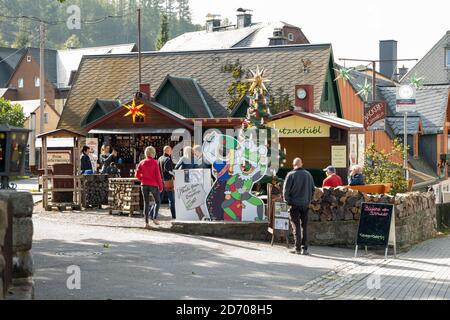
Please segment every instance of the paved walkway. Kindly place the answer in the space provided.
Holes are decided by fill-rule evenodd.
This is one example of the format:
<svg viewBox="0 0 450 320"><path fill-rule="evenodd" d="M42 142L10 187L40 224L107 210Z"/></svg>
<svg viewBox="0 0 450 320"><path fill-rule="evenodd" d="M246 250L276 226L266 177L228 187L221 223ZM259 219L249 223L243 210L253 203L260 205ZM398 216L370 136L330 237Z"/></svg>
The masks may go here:
<svg viewBox="0 0 450 320"><path fill-rule="evenodd" d="M352 299L387 300L450 300L450 238L448 236L427 241L414 247L410 252L399 255L398 259L383 260L378 257L371 256L360 258L353 262L343 264L336 269L319 278L312 281L303 287L306 292L318 294L324 299Z"/></svg>
<svg viewBox="0 0 450 320"><path fill-rule="evenodd" d="M420 244L408 252L400 254L397 259L384 260L383 256L371 254L354 259L353 250L327 247L311 247L312 257L290 255L284 246L271 246L266 243L251 242L182 235L143 230L143 217L109 216L106 211L94 212L42 212L37 208L35 216L35 241L33 250L36 264L36 299L105 299L149 298L170 299L351 299L450 299L450 237L437 238ZM83 289L79 291L68 290L64 284L67 278L66 269L71 264L80 265L83 275ZM162 209L162 228L170 224L169 211Z"/></svg>

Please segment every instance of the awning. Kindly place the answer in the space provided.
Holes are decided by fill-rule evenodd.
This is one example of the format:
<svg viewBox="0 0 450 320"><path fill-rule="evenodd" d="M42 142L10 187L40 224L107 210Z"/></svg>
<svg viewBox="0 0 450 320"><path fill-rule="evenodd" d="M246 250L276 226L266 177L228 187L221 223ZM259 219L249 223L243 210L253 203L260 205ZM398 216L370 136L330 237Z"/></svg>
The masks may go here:
<svg viewBox="0 0 450 320"><path fill-rule="evenodd" d="M176 130L177 130L181 129L186 130L185 128L127 128L125 129L93 129L88 132L90 134L104 134L108 135L115 134L122 135L145 134L171 134Z"/></svg>

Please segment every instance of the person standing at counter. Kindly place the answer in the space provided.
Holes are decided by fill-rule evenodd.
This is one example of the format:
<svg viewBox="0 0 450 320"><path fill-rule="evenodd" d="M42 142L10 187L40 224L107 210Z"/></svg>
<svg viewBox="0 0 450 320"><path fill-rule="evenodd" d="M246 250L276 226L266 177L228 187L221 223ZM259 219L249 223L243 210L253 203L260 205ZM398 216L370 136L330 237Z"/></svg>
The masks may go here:
<svg viewBox="0 0 450 320"><path fill-rule="evenodd" d="M295 241L295 250L290 253L305 255L309 255L308 251L307 234L308 212L309 206L315 192L315 185L312 175L307 170L303 169L303 164L302 159L296 158L293 162L294 170L289 173L286 177L283 190L284 194L283 195L285 200L290 207L289 213Z"/></svg>
<svg viewBox="0 0 450 320"><path fill-rule="evenodd" d="M118 154L117 150L113 148L112 153L103 161L103 165L101 173L103 174L107 174L108 173L108 169L112 162L117 163L118 163Z"/></svg>
<svg viewBox="0 0 450 320"><path fill-rule="evenodd" d="M163 192L161 196L163 196L163 193L166 193L168 198L170 210L171 211L172 219L176 219L175 205L174 192L174 166L173 161L171 156L172 154L172 148L169 146L165 146L163 150L163 155L158 160L158 162L162 177L164 186Z"/></svg>
<svg viewBox="0 0 450 320"><path fill-rule="evenodd" d="M142 192L144 200L144 212L146 225L145 226L146 230L150 228L149 223L149 217L155 225L160 225L157 219L160 206L160 194L163 190L163 184L160 169L157 161L155 160L156 152L155 148L150 146L145 149L146 159L140 162L137 167L135 177L142 183ZM155 201L155 204L150 207L150 194L152 194Z"/></svg>
<svg viewBox="0 0 450 320"><path fill-rule="evenodd" d="M100 166L104 166L103 165L105 161L110 155L110 146L105 144L101 147L101 151L99 159Z"/></svg>
<svg viewBox="0 0 450 320"><path fill-rule="evenodd" d="M93 172L92 164L91 160L89 156L90 151L90 147L88 146L83 146L82 151L80 158L81 164L81 174L92 174Z"/></svg>

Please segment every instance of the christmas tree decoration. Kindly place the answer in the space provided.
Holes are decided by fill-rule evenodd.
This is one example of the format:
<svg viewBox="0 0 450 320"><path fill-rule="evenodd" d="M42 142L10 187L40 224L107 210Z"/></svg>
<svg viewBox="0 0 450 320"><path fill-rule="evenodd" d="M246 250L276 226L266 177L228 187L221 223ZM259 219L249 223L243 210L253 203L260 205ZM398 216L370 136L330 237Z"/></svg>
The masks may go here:
<svg viewBox="0 0 450 320"><path fill-rule="evenodd" d="M423 86L424 84L424 77L418 77L417 74L414 74L411 78L409 83L417 89Z"/></svg>
<svg viewBox="0 0 450 320"><path fill-rule="evenodd" d="M247 111L246 119L242 122L242 132L243 136L241 140L246 139L244 137L252 130L256 129L256 140L268 150L267 158L271 160L271 145L274 143L278 143L278 137L272 136L272 129L277 129L269 127L270 119L272 115L268 103L267 95L269 94L265 84L268 80L264 78L265 73L265 69L260 69L258 65L256 72L251 71L253 78L247 80L252 82L249 91L250 106ZM286 156L279 147L279 163L281 167L285 164L283 161ZM259 140L267 139L263 142Z"/></svg>
<svg viewBox="0 0 450 320"><path fill-rule="evenodd" d="M250 71L254 77L246 80L252 83L250 87L249 92L252 94L258 93L262 94L267 91L267 89L264 83L270 81L266 79L264 79L265 68L261 70L258 65L256 71L257 72L255 72L251 70Z"/></svg>
<svg viewBox="0 0 450 320"><path fill-rule="evenodd" d="M338 68L340 69L334 69L337 73L338 74L335 80L336 81L341 80L339 79L343 80L343 81L344 87L349 80L350 82L351 76L350 71L353 69L349 68L346 68L342 66Z"/></svg>
<svg viewBox="0 0 450 320"><path fill-rule="evenodd" d="M365 84L363 85L358 85L360 90L355 94L358 95L364 98L365 101L367 101L369 96L372 91L372 85L367 81L369 80L365 79Z"/></svg>
<svg viewBox="0 0 450 320"><path fill-rule="evenodd" d="M136 123L136 118L139 117L145 117L145 114L140 110L143 108L144 104L143 104L136 106L135 99L133 99L131 105L123 105L124 108L128 109L128 112L123 116L126 117L131 116L133 120L133 123Z"/></svg>

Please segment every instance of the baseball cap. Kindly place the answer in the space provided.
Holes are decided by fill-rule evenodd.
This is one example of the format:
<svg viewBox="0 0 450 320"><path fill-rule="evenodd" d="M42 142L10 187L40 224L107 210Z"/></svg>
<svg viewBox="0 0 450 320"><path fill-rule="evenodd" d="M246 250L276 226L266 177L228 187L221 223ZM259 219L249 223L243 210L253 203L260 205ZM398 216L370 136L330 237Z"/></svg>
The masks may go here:
<svg viewBox="0 0 450 320"><path fill-rule="evenodd" d="M328 168L323 169L324 172L329 171L333 173L336 173L336 171L335 167L331 166L326 167Z"/></svg>

